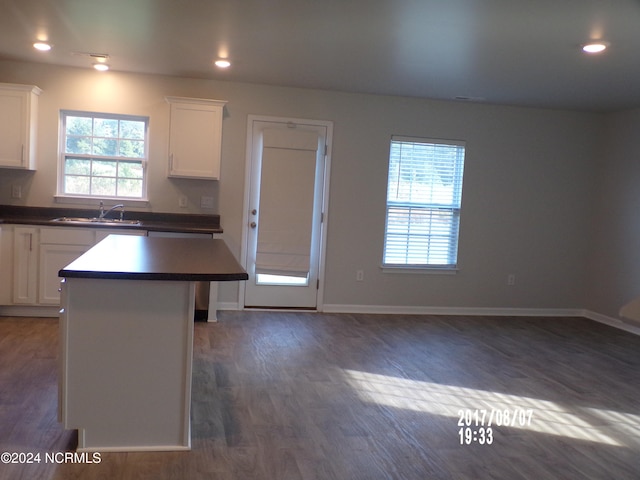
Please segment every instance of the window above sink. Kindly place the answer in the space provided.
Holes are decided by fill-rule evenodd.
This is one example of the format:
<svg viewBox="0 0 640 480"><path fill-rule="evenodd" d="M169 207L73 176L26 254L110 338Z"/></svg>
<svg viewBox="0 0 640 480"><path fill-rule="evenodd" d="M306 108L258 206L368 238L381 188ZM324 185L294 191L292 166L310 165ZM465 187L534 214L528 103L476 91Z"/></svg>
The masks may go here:
<svg viewBox="0 0 640 480"><path fill-rule="evenodd" d="M58 197L145 200L147 195L146 167L148 156L148 117L62 110L61 113L60 126L61 137L59 159Z"/></svg>

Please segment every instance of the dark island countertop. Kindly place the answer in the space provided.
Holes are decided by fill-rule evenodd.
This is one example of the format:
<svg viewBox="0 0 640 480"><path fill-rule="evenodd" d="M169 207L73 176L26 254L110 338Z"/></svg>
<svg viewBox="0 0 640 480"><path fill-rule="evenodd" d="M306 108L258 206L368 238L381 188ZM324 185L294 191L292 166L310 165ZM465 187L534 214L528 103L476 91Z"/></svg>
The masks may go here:
<svg viewBox="0 0 640 480"><path fill-rule="evenodd" d="M235 258L223 240L219 239L146 237L119 235L110 235L73 262L59 271L59 276L67 278L89 278L135 280L212 281L229 281L248 280L248 275Z"/></svg>
<svg viewBox="0 0 640 480"><path fill-rule="evenodd" d="M138 220L140 223L133 224L125 223L121 224L107 223L103 224L98 222L84 223L61 222L53 220L62 217L84 217L89 218L98 216L98 210L51 207L37 207L6 205L0 205L0 224L22 224L46 226L123 229L134 229L150 231L163 231L193 233L209 233L214 234L223 232L220 223L220 216L216 214L207 215L203 214L182 214L154 212L125 211L124 220ZM119 217L119 211L111 212L110 217Z"/></svg>

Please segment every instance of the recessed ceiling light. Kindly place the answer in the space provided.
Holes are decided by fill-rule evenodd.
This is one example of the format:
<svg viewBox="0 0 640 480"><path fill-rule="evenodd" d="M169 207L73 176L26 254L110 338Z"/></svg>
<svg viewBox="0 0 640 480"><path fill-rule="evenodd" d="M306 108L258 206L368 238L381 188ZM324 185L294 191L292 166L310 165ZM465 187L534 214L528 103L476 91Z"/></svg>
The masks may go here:
<svg viewBox="0 0 640 480"><path fill-rule="evenodd" d="M608 45L606 42L592 42L582 46L582 50L586 53L594 54L595 53L600 53L607 49Z"/></svg>
<svg viewBox="0 0 640 480"><path fill-rule="evenodd" d="M231 66L231 62L225 59L219 59L214 62L215 65L220 68L227 68Z"/></svg>
<svg viewBox="0 0 640 480"><path fill-rule="evenodd" d="M94 63L93 66L94 69L98 71L104 72L109 70L109 65L105 63Z"/></svg>
<svg viewBox="0 0 640 480"><path fill-rule="evenodd" d="M33 45L34 48L40 51L47 51L51 50L52 47L51 44L44 42L35 42Z"/></svg>

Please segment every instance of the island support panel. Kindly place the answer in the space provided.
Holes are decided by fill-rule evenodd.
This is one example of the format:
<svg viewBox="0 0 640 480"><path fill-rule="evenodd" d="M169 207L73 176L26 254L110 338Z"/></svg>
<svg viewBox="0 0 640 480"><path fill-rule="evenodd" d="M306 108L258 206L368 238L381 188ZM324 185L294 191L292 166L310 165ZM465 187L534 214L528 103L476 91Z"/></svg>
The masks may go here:
<svg viewBox="0 0 640 480"><path fill-rule="evenodd" d="M190 450L190 417L195 283L182 281L124 280L85 278L66 278L62 283L62 309L60 313L60 362L59 417L65 428L78 429L78 451L133 451Z"/></svg>

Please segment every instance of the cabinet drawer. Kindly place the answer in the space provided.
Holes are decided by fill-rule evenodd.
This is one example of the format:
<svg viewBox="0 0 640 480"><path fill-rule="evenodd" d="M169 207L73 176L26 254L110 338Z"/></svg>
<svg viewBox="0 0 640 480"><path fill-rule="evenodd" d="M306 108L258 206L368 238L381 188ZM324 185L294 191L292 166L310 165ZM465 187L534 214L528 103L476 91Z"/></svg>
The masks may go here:
<svg viewBox="0 0 640 480"><path fill-rule="evenodd" d="M40 228L40 244L47 244L78 245L93 245L95 241L95 233L92 229L76 228L75 227L69 228L60 227L58 228Z"/></svg>

